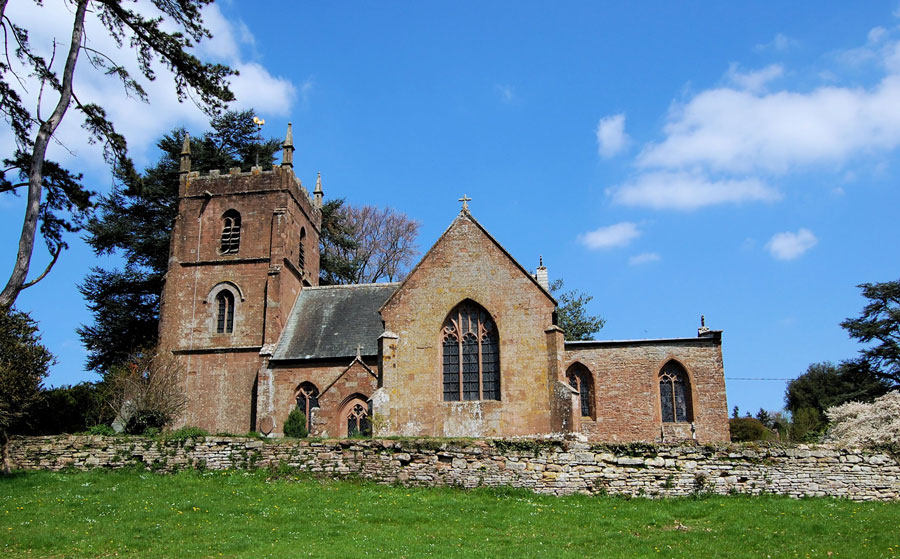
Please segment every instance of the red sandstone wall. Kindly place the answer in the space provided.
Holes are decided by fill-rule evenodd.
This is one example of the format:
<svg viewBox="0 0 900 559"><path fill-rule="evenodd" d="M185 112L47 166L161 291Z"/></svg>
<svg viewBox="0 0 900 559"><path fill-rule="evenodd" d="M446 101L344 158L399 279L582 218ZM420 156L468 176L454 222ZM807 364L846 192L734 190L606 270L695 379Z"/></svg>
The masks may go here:
<svg viewBox="0 0 900 559"><path fill-rule="evenodd" d="M694 422L697 439L702 442L729 441L728 417L721 347L720 343L712 340L704 342L692 340L684 343L670 343L622 345L601 345L591 348L569 349L566 353L566 368L580 362L590 370L594 381L596 421L584 421L583 430L594 441L618 441L659 440L661 436L661 423L658 375L663 365L671 359L678 360L687 370L690 380ZM690 424L667 424L667 438L691 438Z"/></svg>
<svg viewBox="0 0 900 559"><path fill-rule="evenodd" d="M356 360L352 363L305 364L286 367L275 367L271 369L273 406L275 423L275 433L282 433L284 423L290 411L296 407L296 396L300 383L311 382L319 389L319 408L313 410L313 421L310 427L310 435L320 437L338 437L346 435L346 415L341 413L347 400L358 393L369 399L377 387L377 379L373 371L374 365L368 369ZM264 407L268 403L260 403Z"/></svg>
<svg viewBox="0 0 900 559"><path fill-rule="evenodd" d="M303 282L317 284L319 259L317 249L320 215L291 171L276 166L272 171L198 176L194 173L181 178L179 211L173 231L169 263L160 315L160 344L178 354L183 370L189 405L181 424L197 425L212 431L245 432L251 428L252 388L262 360L258 353L263 345L276 342ZM233 333L217 333L215 295L223 281L236 286ZM236 209L241 215L240 249L237 254L219 254L223 215L227 209ZM298 258L301 226L306 229L305 269L299 269Z"/></svg>
<svg viewBox="0 0 900 559"><path fill-rule="evenodd" d="M548 340L544 330L551 326L554 303L475 223L461 215L438 241L381 311L386 329L397 334L400 338L387 340L383 366L383 386L375 400L375 412L385 420L383 434L441 436L504 436L546 433L551 431L550 400L553 387L548 359ZM444 402L442 394L441 327L448 313L466 298L475 301L490 312L499 330L501 385L501 401Z"/></svg>

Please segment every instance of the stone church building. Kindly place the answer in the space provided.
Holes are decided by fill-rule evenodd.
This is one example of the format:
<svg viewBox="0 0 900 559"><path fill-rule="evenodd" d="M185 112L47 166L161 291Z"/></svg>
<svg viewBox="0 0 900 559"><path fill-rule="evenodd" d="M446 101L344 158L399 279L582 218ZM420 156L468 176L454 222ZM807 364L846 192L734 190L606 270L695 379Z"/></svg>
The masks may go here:
<svg viewBox="0 0 900 559"><path fill-rule="evenodd" d="M281 163L266 172L255 166L249 173L211 171L203 175L191 170L189 139L182 152L178 213L172 236L169 264L161 306L160 344L179 359L189 405L180 423L233 434L256 430L279 435L290 410L299 407L307 418L311 436L340 437L356 434L452 437L510 437L579 432L597 441L644 441L686 439L726 441L729 435L720 332L701 327L696 337L624 341L566 341L556 322L556 302L548 290L546 267L540 266L535 277L519 264L465 206L403 282L318 287L322 189L320 179L311 195L293 173L293 144L289 126Z"/></svg>

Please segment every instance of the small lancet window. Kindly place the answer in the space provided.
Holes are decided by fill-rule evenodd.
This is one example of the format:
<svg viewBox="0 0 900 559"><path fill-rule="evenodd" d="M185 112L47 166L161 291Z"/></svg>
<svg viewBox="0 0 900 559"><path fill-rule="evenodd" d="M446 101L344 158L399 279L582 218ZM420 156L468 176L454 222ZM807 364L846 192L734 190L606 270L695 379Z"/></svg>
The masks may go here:
<svg viewBox="0 0 900 559"><path fill-rule="evenodd" d="M689 380L687 373L682 365L676 361L669 361L663 367L659 375L661 414L662 421L667 423L678 422L692 422L691 396Z"/></svg>
<svg viewBox="0 0 900 559"><path fill-rule="evenodd" d="M307 429L310 429L311 423L311 409L319 407L318 400L319 391L313 383L309 382L303 382L298 389L296 399L297 406L306 417L306 421Z"/></svg>
<svg viewBox="0 0 900 559"><path fill-rule="evenodd" d="M306 233L305 228L301 228L300 237L298 259L299 269L302 271L305 267L305 251Z"/></svg>
<svg viewBox="0 0 900 559"><path fill-rule="evenodd" d="M235 301L234 296L229 290L223 289L216 297L216 303L217 333L233 333Z"/></svg>
<svg viewBox="0 0 900 559"><path fill-rule="evenodd" d="M442 357L443 401L500 400L500 362L498 338L496 325L489 314L482 308L473 302L467 301L457 306L448 316L442 329Z"/></svg>
<svg viewBox="0 0 900 559"><path fill-rule="evenodd" d="M241 223L241 218L240 213L233 209L229 209L222 215L223 223L220 252L222 254L234 254L238 253L240 245Z"/></svg>
<svg viewBox="0 0 900 559"><path fill-rule="evenodd" d="M593 417L592 409L593 397L593 383L590 371L585 367L579 364L575 364L567 371L567 378L569 383L579 394L581 414L584 417Z"/></svg>

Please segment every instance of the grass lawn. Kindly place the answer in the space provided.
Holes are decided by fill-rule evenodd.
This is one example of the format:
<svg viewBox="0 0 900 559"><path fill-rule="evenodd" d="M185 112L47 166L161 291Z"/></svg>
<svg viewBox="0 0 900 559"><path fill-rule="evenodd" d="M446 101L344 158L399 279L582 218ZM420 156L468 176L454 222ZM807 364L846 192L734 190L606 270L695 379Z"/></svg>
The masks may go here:
<svg viewBox="0 0 900 559"><path fill-rule="evenodd" d="M98 471L75 473L28 472L0 478L0 557L250 557L254 558L339 557L559 557L681 557L697 559L716 557L820 557L825 558L900 557L900 503L858 503L828 499L795 500L778 497L706 497L660 501L578 496L558 498L511 490L413 489L352 482L328 482L291 478L268 479L264 472L188 472L172 475L135 472Z"/></svg>

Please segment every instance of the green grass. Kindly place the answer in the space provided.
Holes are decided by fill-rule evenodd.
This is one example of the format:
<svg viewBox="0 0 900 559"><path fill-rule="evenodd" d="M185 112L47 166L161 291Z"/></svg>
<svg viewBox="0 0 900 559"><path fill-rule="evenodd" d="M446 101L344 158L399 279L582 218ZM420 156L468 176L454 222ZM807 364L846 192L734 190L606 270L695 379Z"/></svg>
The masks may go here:
<svg viewBox="0 0 900 559"><path fill-rule="evenodd" d="M860 558L900 556L900 503L855 503L842 500L736 496L662 500L539 496L516 490L415 489L379 486L362 482L329 482L291 478L268 479L264 472L186 472L175 475L98 471L75 473L28 472L0 478L0 557L17 557L277 557L441 557L551 557L555 558L680 557L699 559L718 557Z"/></svg>

